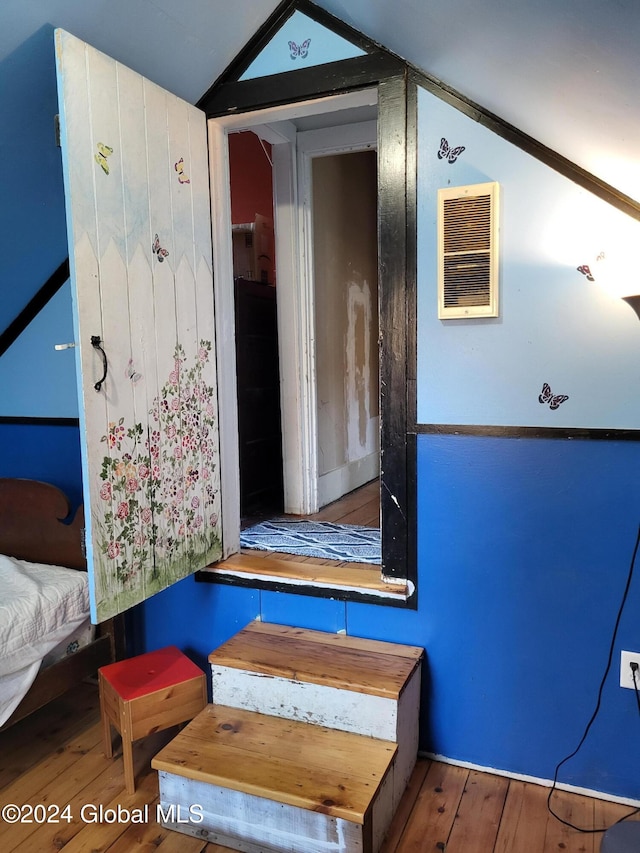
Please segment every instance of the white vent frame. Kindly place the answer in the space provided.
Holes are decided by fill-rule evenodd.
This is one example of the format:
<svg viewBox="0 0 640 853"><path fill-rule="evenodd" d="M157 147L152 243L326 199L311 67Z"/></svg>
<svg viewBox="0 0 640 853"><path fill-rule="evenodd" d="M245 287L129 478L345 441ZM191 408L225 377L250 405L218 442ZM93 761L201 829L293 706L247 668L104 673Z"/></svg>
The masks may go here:
<svg viewBox="0 0 640 853"><path fill-rule="evenodd" d="M438 318L443 320L454 319L489 318L499 317L499 185L496 181L479 184L438 189L437 199L438 265ZM471 263L467 265L475 270L475 280L464 284L458 279L457 288L452 267L446 262L461 257L472 258ZM471 233L468 227L459 237L457 250L451 251L451 243L456 243L456 234L447 229L454 216L458 213L457 223L464 214L467 206ZM450 202L457 202L454 207Z"/></svg>

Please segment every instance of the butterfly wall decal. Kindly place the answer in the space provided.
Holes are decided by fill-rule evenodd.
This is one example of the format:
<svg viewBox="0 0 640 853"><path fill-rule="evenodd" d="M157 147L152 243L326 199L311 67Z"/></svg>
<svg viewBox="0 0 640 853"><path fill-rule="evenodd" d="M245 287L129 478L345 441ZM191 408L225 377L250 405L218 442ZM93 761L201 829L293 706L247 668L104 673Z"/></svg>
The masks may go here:
<svg viewBox="0 0 640 853"><path fill-rule="evenodd" d="M569 395L554 395L548 383L544 382L542 388L542 390L538 398L540 404L548 404L551 410L556 410L564 402L569 399Z"/></svg>
<svg viewBox="0 0 640 853"><path fill-rule="evenodd" d="M165 258L169 255L169 252L165 249L161 247L158 234L156 232L152 248L153 252L155 253L157 257L159 262L163 262Z"/></svg>
<svg viewBox="0 0 640 853"><path fill-rule="evenodd" d="M577 271L586 276L587 280L591 282L596 281L588 265L584 264L577 267Z"/></svg>
<svg viewBox="0 0 640 853"><path fill-rule="evenodd" d="M298 58L304 59L307 57L311 39L309 38L298 45L295 41L289 41L288 43L291 59L294 60Z"/></svg>
<svg viewBox="0 0 640 853"><path fill-rule="evenodd" d="M174 165L174 167L178 175L179 183L184 184L190 184L190 179L184 172L184 158L180 158Z"/></svg>
<svg viewBox="0 0 640 853"><path fill-rule="evenodd" d="M109 175L109 164L107 158L113 153L113 149L111 147L99 142L97 145L97 152L94 156L95 161L101 167L105 174Z"/></svg>
<svg viewBox="0 0 640 853"><path fill-rule="evenodd" d="M134 384L138 382L142 378L142 374L136 371L133 364L133 359L129 358L127 366L125 373L126 377Z"/></svg>
<svg viewBox="0 0 640 853"><path fill-rule="evenodd" d="M459 146L451 148L446 138L442 137L441 140L440 147L437 153L437 157L440 159L446 159L451 164L455 163L459 155L465 150L465 146Z"/></svg>

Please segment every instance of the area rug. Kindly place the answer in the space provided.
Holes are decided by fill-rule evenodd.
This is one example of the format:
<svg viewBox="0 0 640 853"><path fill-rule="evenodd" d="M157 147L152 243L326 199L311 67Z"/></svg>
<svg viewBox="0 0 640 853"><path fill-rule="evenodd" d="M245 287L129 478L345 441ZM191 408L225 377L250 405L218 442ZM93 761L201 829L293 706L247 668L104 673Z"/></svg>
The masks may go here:
<svg viewBox="0 0 640 853"><path fill-rule="evenodd" d="M260 523L241 532L240 541L241 547L349 562L358 562L374 564L381 564L381 538L379 529L355 525L344 525L328 522L300 520L275 519Z"/></svg>

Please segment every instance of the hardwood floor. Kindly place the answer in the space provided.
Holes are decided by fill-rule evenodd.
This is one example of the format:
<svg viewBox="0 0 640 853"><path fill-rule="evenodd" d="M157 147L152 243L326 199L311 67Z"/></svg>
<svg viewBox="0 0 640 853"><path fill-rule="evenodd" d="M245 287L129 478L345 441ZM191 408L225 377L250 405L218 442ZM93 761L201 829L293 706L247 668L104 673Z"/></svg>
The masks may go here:
<svg viewBox="0 0 640 853"><path fill-rule="evenodd" d="M355 524L373 527L380 527L380 484L378 478L356 489L324 507L317 513L303 517L312 520L329 521L344 524ZM269 514L263 514L258 516L242 518L242 528L274 516Z"/></svg>
<svg viewBox="0 0 640 853"><path fill-rule="evenodd" d="M353 524L374 527L380 527L380 484L378 479L370 482L328 505L315 514L308 516L309 520L318 520L329 521L344 524Z"/></svg>
<svg viewBox="0 0 640 853"><path fill-rule="evenodd" d="M28 853L63 850L67 853L128 853L133 850L143 853L229 853L226 848L162 828L155 819L158 794L157 774L149 767L150 757L174 734L170 731L138 742L133 749L138 788L133 796L125 793L121 754L117 747L113 761L103 757L96 684L84 684L0 735L0 807L14 804L23 808L23 817L31 820L13 824L0 820L0 850ZM601 836L577 833L550 816L546 807L548 788L420 759L389 832L382 853L533 853L599 853ZM586 827L608 826L630 811L627 807L560 791L554 799L555 809L566 818ZM117 818L112 822L93 822L99 806L117 811L102 816ZM143 818L141 822L128 821L122 809L139 810L130 814ZM43 817L57 817L58 822L41 823Z"/></svg>

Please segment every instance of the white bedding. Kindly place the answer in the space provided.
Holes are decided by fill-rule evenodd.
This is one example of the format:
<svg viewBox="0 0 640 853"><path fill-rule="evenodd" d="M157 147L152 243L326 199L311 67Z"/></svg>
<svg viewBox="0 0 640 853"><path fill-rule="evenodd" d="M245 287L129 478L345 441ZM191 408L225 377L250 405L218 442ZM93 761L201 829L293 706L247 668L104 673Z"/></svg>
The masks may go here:
<svg viewBox="0 0 640 853"><path fill-rule="evenodd" d="M72 635L87 618L89 613L87 573L61 567L36 564L0 555L0 726L9 718L35 679L43 658Z"/></svg>

